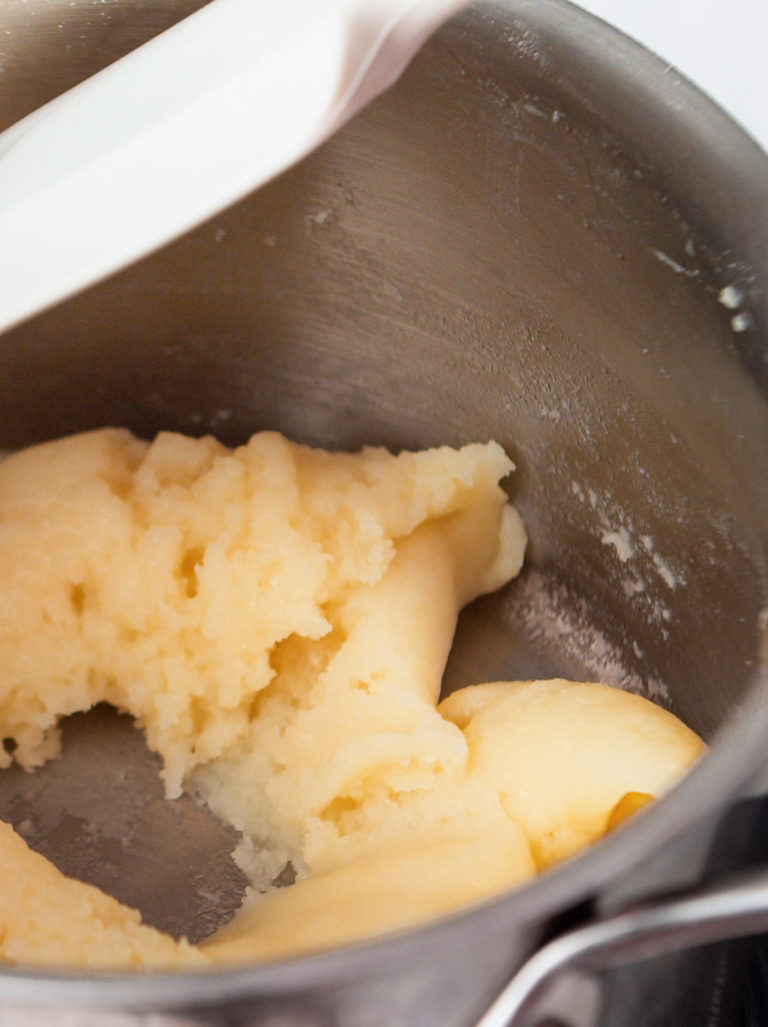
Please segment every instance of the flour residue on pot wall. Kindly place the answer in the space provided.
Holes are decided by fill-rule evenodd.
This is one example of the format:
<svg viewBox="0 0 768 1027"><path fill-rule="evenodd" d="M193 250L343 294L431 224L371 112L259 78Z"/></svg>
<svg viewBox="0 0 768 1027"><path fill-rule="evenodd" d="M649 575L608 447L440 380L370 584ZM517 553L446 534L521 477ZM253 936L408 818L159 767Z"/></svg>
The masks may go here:
<svg viewBox="0 0 768 1027"><path fill-rule="evenodd" d="M593 488L585 488L579 481L572 481L572 493L594 510L596 530L600 531L599 540L613 554L614 574L623 593L641 605L648 623L657 626L666 634L663 624L671 620L672 615L666 596L685 584L685 577L682 571L676 568L672 559L660 553L654 536L638 529L632 516L617 506L611 497L604 496ZM610 571L611 560L606 565Z"/></svg>

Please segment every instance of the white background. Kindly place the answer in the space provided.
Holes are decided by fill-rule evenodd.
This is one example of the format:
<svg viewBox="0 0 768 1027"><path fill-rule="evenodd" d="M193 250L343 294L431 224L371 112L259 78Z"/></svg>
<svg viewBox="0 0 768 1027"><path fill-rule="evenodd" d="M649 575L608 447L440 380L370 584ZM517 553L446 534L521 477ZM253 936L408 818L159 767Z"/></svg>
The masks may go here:
<svg viewBox="0 0 768 1027"><path fill-rule="evenodd" d="M768 150L768 0L578 0L578 5L619 28L668 61L711 96L737 120Z"/></svg>

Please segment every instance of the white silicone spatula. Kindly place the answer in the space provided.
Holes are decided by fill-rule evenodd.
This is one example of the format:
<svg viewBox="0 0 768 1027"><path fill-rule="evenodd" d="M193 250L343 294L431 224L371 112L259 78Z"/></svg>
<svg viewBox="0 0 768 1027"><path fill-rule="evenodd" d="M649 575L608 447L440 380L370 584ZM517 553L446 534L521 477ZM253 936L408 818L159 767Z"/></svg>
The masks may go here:
<svg viewBox="0 0 768 1027"><path fill-rule="evenodd" d="M430 33L461 4L460 0L213 0L207 6L0 134L0 332L134 261L247 194L308 153L375 96L395 81Z"/></svg>

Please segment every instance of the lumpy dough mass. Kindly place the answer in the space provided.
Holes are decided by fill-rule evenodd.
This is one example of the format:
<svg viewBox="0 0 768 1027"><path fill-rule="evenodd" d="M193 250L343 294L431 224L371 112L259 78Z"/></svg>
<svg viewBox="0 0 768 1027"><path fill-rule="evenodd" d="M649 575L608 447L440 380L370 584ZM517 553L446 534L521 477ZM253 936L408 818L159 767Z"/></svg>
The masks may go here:
<svg viewBox="0 0 768 1027"><path fill-rule="evenodd" d="M35 446L0 462L0 737L11 740L14 759L30 770L58 753L58 719L105 701L134 716L161 759L168 797L189 787L244 835L237 857L256 881L272 881L290 861L298 876L294 886L251 893L236 918L197 949L140 924L137 914L88 886L67 878L0 824L0 956L9 962L114 967L171 967L267 958L336 944L428 919L513 886L602 837L629 795L655 796L667 789L702 752L702 742L673 716L637 696L602 686L555 682L473 685L438 703L442 675L460 606L510 580L521 568L525 545L523 524L499 484L513 466L496 443L398 454L371 448L356 454L330 453L293 444L274 432L259 433L240 449L166 433L147 444L123 430L106 429Z"/></svg>

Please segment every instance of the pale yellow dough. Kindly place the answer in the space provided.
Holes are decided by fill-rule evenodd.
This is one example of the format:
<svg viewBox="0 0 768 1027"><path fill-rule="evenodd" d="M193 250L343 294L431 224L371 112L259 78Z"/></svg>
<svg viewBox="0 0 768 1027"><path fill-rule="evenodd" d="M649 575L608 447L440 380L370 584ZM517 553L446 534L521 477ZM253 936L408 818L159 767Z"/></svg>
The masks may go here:
<svg viewBox="0 0 768 1027"><path fill-rule="evenodd" d="M31 769L58 752L57 721L104 700L134 715L163 761L167 794L191 787L245 836L237 856L261 888L290 861L300 877L295 886L250 896L236 920L197 951L138 925L136 913L61 875L5 827L0 834L0 957L11 962L142 967L267 958L347 941L434 917L519 883L603 834L615 805L627 791L660 794L701 752L701 743L674 718L639 698L596 685L543 684L542 702L528 694L534 685L485 685L462 691L438 706L441 678L458 611L469 599L501 586L520 570L525 546L523 525L498 483L513 467L496 443L394 455L376 448L352 455L311 450L263 432L238 450L166 433L149 444L113 428L52 442L10 456L0 466L0 737L15 740L14 759ZM53 909L72 910L65 942ZM595 747L590 724L616 741Z"/></svg>
<svg viewBox="0 0 768 1027"><path fill-rule="evenodd" d="M94 887L66 878L45 858L30 850L9 825L0 822L0 954L8 963L56 966L67 965L96 969L145 968L184 969L207 964L204 956L185 942L177 944L170 937L141 924L138 912L124 906Z"/></svg>
<svg viewBox="0 0 768 1027"><path fill-rule="evenodd" d="M438 711L462 728L471 752L472 773L497 790L506 812L527 834L539 870L569 857L604 836L611 813L627 793L640 793L656 797L667 791L702 753L703 742L676 717L642 697L600 684L550 680L528 682L483 684L454 693L441 703Z"/></svg>

